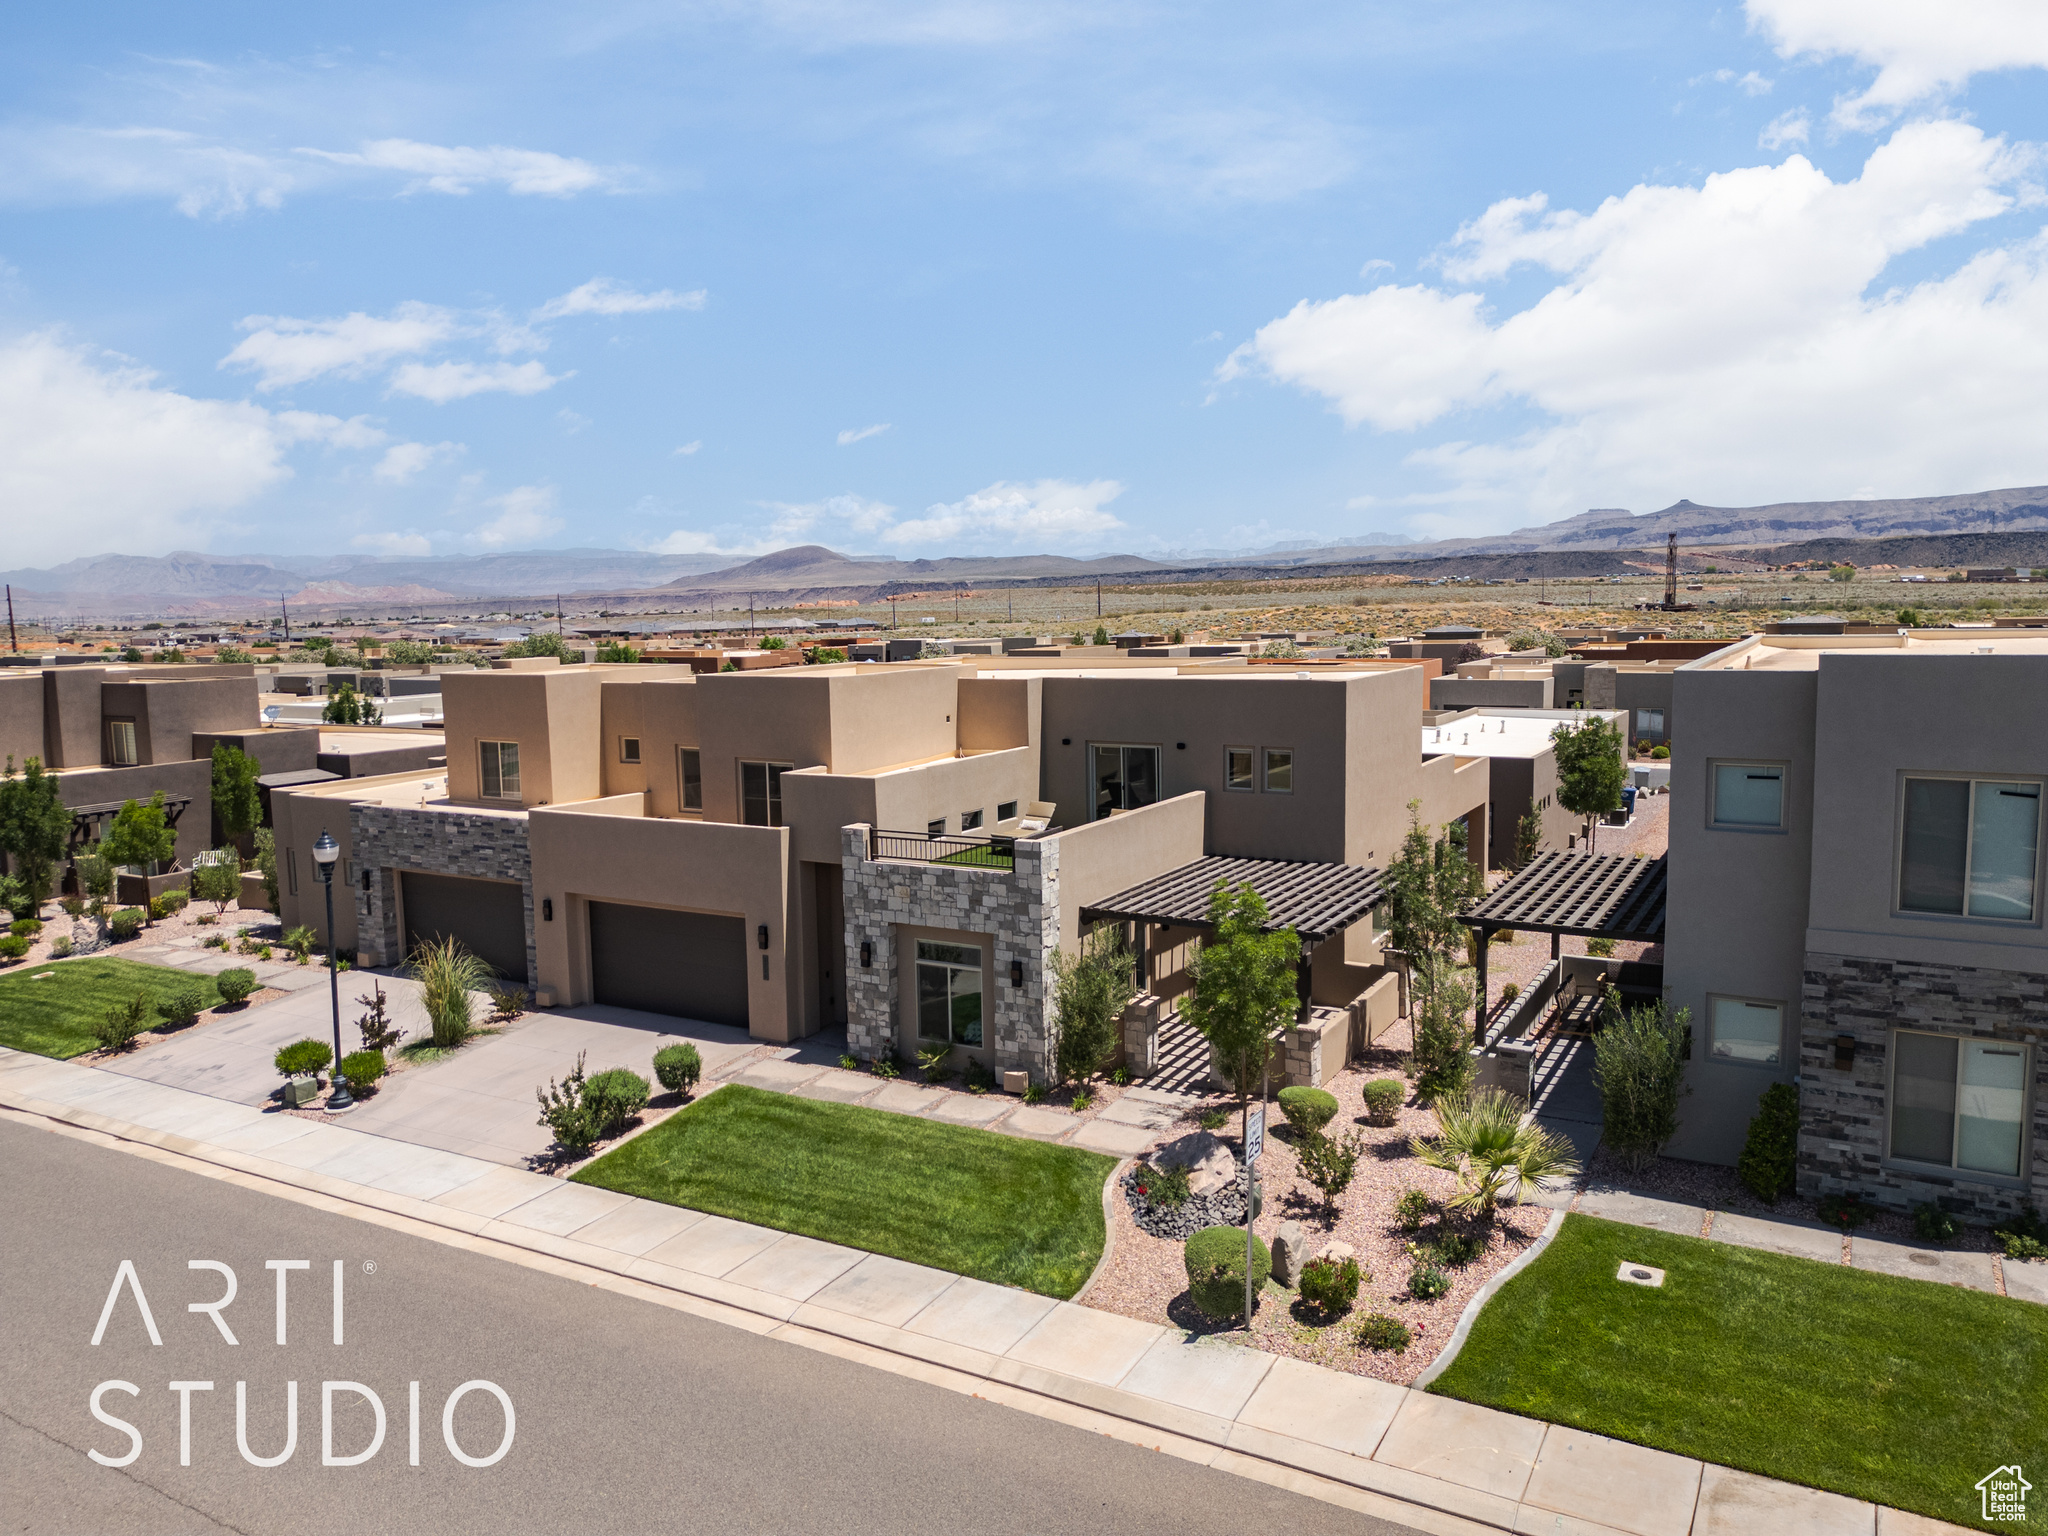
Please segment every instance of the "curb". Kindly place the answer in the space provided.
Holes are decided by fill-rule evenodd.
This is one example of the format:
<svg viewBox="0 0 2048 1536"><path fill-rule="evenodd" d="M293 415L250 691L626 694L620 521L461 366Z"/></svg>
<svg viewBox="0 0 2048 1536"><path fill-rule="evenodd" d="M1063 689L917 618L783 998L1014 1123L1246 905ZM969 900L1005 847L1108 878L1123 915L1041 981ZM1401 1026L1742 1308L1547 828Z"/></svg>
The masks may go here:
<svg viewBox="0 0 2048 1536"><path fill-rule="evenodd" d="M1463 1309L1450 1341L1442 1352L1410 1385L1413 1390L1426 1391L1457 1357L1483 1307L1508 1282L1535 1260L1561 1228L1567 1212L1561 1209L1554 1209L1543 1231L1530 1247L1488 1281Z"/></svg>
<svg viewBox="0 0 2048 1536"><path fill-rule="evenodd" d="M1105 1225L1105 1238L1103 1251L1086 1281L1069 1299L1079 1305L1114 1258L1116 1244L1116 1226L1111 1202L1113 1193L1120 1189L1120 1181L1137 1159L1127 1157L1116 1164L1105 1179L1102 1195L1102 1207Z"/></svg>

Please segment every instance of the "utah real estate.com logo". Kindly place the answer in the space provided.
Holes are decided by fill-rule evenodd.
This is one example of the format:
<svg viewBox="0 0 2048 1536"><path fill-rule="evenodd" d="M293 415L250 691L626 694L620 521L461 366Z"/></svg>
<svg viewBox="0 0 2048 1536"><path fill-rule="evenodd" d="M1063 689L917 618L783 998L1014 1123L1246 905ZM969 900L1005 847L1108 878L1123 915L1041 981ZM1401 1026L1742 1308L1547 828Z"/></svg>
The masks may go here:
<svg viewBox="0 0 2048 1536"><path fill-rule="evenodd" d="M1997 1468L1974 1485L1982 1496L1982 1518L1987 1522L2022 1522L2026 1520L2025 1496L2032 1486L2023 1478L2021 1465L2016 1463Z"/></svg>

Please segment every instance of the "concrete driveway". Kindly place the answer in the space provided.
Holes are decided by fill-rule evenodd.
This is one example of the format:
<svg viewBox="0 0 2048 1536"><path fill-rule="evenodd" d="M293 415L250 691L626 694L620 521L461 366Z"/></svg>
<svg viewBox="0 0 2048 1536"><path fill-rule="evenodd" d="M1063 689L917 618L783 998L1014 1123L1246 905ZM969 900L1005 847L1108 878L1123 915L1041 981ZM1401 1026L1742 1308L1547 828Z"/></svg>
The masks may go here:
<svg viewBox="0 0 2048 1536"><path fill-rule="evenodd" d="M622 1065L653 1081L652 1056L661 1047L686 1039L697 1045L708 1073L755 1046L744 1030L619 1008L589 1005L528 1014L496 1035L484 1038L431 1065L409 1069L388 1080L373 1097L344 1118L351 1129L520 1167L552 1145L552 1134L538 1123L537 1088L570 1072L582 1051L588 1074Z"/></svg>

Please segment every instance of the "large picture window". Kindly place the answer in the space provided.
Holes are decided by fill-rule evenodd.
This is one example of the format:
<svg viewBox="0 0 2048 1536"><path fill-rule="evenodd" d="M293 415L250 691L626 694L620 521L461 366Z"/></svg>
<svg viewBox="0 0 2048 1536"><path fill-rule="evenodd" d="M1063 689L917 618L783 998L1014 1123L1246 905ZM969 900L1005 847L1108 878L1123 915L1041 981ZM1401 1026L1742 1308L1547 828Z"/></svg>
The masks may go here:
<svg viewBox="0 0 2048 1536"><path fill-rule="evenodd" d="M1900 911L2024 922L2035 918L2041 787L2039 782L1908 777L1905 781L1898 898Z"/></svg>
<svg viewBox="0 0 2048 1536"><path fill-rule="evenodd" d="M977 1048L983 1044L982 952L978 946L921 940L916 943L917 1036L924 1041Z"/></svg>
<svg viewBox="0 0 2048 1536"><path fill-rule="evenodd" d="M781 791L781 777L794 765L783 763L741 761L740 765L742 813L743 824L761 826L783 826Z"/></svg>
<svg viewBox="0 0 2048 1536"><path fill-rule="evenodd" d="M479 743L480 761L480 798L518 800L522 796L518 743L485 741Z"/></svg>
<svg viewBox="0 0 2048 1536"><path fill-rule="evenodd" d="M1710 1055L1713 1060L1746 1065L1776 1065L1781 1061L1784 1008L1778 1003L1731 997L1713 996L1709 997Z"/></svg>
<svg viewBox="0 0 2048 1536"><path fill-rule="evenodd" d="M1784 826L1784 764L1717 762L1712 765L1712 825L1723 828L1777 830Z"/></svg>
<svg viewBox="0 0 2048 1536"><path fill-rule="evenodd" d="M1890 1155L1896 1159L2003 1177L2020 1176L2029 1050L2018 1043L1898 1031L1892 1036L1891 1130Z"/></svg>
<svg viewBox="0 0 2048 1536"><path fill-rule="evenodd" d="M1158 802L1159 796L1159 747L1149 746L1095 744L1092 748L1094 787L1094 819L1103 819L1117 812L1135 809Z"/></svg>

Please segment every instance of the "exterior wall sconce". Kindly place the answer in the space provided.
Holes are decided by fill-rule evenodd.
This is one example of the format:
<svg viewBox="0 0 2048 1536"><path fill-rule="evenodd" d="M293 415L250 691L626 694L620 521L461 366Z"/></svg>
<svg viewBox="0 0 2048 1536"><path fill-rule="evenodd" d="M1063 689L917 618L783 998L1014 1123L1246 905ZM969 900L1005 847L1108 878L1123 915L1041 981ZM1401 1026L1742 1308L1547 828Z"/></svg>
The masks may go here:
<svg viewBox="0 0 2048 1536"><path fill-rule="evenodd" d="M542 920L551 922L553 918L553 906L551 898L542 898Z"/></svg>
<svg viewBox="0 0 2048 1536"><path fill-rule="evenodd" d="M862 968L872 968L872 942L864 940L860 943L859 952L860 964Z"/></svg>
<svg viewBox="0 0 2048 1536"><path fill-rule="evenodd" d="M362 887L365 893L369 893L372 888L372 879L371 872L366 868L362 873Z"/></svg>
<svg viewBox="0 0 2048 1536"><path fill-rule="evenodd" d="M1062 746L1071 746L1072 742L1071 738L1062 738Z"/></svg>
<svg viewBox="0 0 2048 1536"><path fill-rule="evenodd" d="M757 926L757 948L763 951L768 950L770 943L769 928L765 923Z"/></svg>
<svg viewBox="0 0 2048 1536"><path fill-rule="evenodd" d="M1843 1034L1834 1037L1834 1066L1836 1070L1848 1071L1854 1069L1856 1038L1852 1035Z"/></svg>
<svg viewBox="0 0 2048 1536"><path fill-rule="evenodd" d="M1024 969L1022 959L1013 959L1009 965L1010 982L1013 987L1022 988L1024 981Z"/></svg>
<svg viewBox="0 0 2048 1536"><path fill-rule="evenodd" d="M1176 750L1186 750L1186 742L1176 742Z"/></svg>

